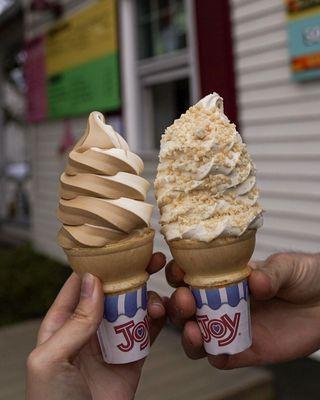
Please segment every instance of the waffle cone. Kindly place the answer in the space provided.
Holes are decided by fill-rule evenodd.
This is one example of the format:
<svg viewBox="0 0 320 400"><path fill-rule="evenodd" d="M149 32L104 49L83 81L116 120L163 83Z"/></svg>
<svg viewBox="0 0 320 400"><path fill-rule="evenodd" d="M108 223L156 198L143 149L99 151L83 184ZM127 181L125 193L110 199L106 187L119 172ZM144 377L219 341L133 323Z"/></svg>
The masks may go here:
<svg viewBox="0 0 320 400"><path fill-rule="evenodd" d="M112 243L100 248L79 248L64 249L72 268L80 277L85 273L90 273L98 277L102 281L103 289L106 294L113 294L130 291L143 285L147 280L149 276L146 270L152 255L153 247L154 230L150 229L143 229L128 238L115 243Z"/></svg>
<svg viewBox="0 0 320 400"><path fill-rule="evenodd" d="M248 263L254 251L256 230L249 230L240 237L220 238L216 239L209 243L185 239L175 240L168 242L173 258L185 273L184 281L191 286L200 288L217 287L226 286L245 279L250 273L250 269Z"/></svg>

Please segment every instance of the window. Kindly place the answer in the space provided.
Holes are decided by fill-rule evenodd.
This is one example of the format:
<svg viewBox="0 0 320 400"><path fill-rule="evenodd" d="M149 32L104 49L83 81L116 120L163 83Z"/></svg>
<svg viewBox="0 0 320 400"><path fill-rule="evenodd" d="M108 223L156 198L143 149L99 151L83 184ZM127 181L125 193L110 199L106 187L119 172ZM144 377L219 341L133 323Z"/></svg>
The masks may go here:
<svg viewBox="0 0 320 400"><path fill-rule="evenodd" d="M186 111L190 104L189 85L189 79L181 79L173 81L155 85L150 88L152 95L153 120L154 148L159 148L161 136L167 127L172 124L175 119L180 117L180 115Z"/></svg>
<svg viewBox="0 0 320 400"><path fill-rule="evenodd" d="M124 107L124 118L129 145L138 151L153 154L155 160L160 144L160 139L166 127L170 125L193 103L199 98L199 79L197 67L196 38L194 4L193 0L120 0L120 5L121 25L120 23L122 48L123 72L124 103L130 106Z"/></svg>
<svg viewBox="0 0 320 400"><path fill-rule="evenodd" d="M183 0L138 0L137 14L138 18L139 50L139 58L144 59L171 53L186 48L187 43L186 22L186 15L185 4Z"/></svg>

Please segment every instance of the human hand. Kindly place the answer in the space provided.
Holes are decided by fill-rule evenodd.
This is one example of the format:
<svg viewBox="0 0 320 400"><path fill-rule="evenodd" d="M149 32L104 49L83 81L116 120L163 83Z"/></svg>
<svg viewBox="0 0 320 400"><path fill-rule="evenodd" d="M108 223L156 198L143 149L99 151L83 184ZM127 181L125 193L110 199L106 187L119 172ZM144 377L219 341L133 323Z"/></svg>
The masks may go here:
<svg viewBox="0 0 320 400"><path fill-rule="evenodd" d="M103 293L100 280L92 275L86 274L82 282L78 276L73 273L64 285L43 321L39 331L37 345L29 356L27 364L27 400L92 400L126 400L133 399L137 388L144 360L122 365L109 365L103 361L96 333L103 316ZM161 298L154 292L148 292L148 309L150 324L151 344L160 332L165 322L165 306ZM163 254L158 253L153 255L148 268L148 273L155 273L165 265L165 258Z"/></svg>
<svg viewBox="0 0 320 400"><path fill-rule="evenodd" d="M212 356L205 353L200 329L194 319L196 307L192 294L187 287L179 287L174 293L169 301L168 310L169 317L175 325L183 328L182 337L182 344L186 353L190 358L195 359L207 356L210 364L221 369L230 369L240 367L283 362L306 356L320 348L320 254L288 253L281 253L270 256L265 262L250 263L253 270L249 278L249 285L251 292L251 306L253 346L240 354ZM166 267L167 280L174 287L183 286L183 272L172 260Z"/></svg>

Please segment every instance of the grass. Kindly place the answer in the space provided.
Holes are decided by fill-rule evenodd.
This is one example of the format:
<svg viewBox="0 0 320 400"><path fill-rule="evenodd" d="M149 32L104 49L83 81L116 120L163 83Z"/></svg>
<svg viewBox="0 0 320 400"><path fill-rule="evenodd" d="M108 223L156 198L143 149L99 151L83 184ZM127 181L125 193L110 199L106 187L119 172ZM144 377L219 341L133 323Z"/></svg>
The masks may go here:
<svg viewBox="0 0 320 400"><path fill-rule="evenodd" d="M0 326L43 316L46 312L52 303L64 282L70 274L70 269L63 265L34 251L30 245L25 245L18 247L0 248Z"/></svg>

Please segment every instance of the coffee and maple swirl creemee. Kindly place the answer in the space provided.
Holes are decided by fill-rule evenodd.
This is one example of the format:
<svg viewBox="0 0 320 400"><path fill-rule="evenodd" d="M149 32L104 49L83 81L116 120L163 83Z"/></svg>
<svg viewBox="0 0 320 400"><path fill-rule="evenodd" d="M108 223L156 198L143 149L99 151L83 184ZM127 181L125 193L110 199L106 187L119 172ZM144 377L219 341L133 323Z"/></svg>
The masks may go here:
<svg viewBox="0 0 320 400"><path fill-rule="evenodd" d="M105 124L104 116L98 112L92 112L89 117L86 131L69 155L67 166L60 179L60 198L57 216L63 224L58 237L59 244L64 248L85 247L102 247L112 242L116 242L136 234L148 227L151 219L152 205L145 202L150 183L140 176L144 166L140 157L130 151L127 142L109 125Z"/></svg>

